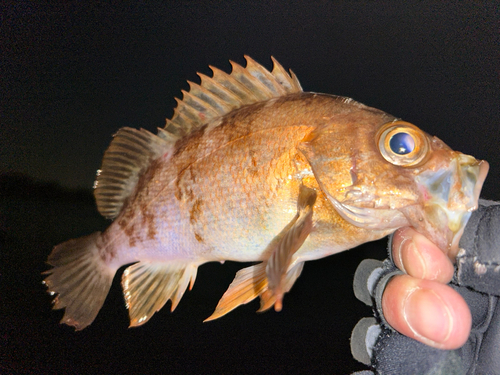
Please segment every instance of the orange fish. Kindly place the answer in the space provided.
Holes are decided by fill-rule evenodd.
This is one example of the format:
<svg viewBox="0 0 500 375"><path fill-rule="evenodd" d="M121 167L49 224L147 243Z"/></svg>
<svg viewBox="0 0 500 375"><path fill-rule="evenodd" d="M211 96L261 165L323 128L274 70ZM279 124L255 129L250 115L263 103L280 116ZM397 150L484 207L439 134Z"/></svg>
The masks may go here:
<svg viewBox="0 0 500 375"><path fill-rule="evenodd" d="M261 310L282 308L283 294L289 291L300 274L305 261L322 258L385 236L403 226L411 226L428 237L453 259L458 250L458 242L471 212L477 208L479 194L488 170L488 163L452 150L439 139L429 135L414 125L345 97L304 92L293 72L287 73L275 59L272 73L247 56L247 68L234 63L231 75L212 67L213 77L201 75L201 84L190 83L190 92L184 91L171 120L155 135L143 129L122 128L118 131L104 155L102 166L98 173L94 191L99 213L114 220L106 231L62 243L54 248L47 261L52 266L44 282L51 294L55 294L54 309L66 308L62 322L81 330L93 321L103 304L118 267L133 263L123 272L122 285L132 327L143 324L170 299L174 311L188 285L193 286L198 267L207 262L228 260L259 263L240 270L208 320L215 319L260 296Z"/></svg>

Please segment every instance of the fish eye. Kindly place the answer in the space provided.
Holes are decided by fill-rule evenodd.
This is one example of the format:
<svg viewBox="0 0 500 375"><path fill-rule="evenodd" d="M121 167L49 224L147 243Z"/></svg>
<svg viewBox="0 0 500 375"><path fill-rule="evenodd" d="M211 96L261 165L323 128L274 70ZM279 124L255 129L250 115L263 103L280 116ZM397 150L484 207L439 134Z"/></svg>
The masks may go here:
<svg viewBox="0 0 500 375"><path fill-rule="evenodd" d="M398 121L384 124L378 132L377 137L379 150L384 158L392 164L406 167L418 165L428 154L429 150L429 145L427 137L419 128L412 124L402 121Z"/></svg>
<svg viewBox="0 0 500 375"><path fill-rule="evenodd" d="M412 136L407 133L401 132L393 135L390 139L389 143L391 151L397 154L401 155L405 155L410 153L414 150L415 146L415 142Z"/></svg>

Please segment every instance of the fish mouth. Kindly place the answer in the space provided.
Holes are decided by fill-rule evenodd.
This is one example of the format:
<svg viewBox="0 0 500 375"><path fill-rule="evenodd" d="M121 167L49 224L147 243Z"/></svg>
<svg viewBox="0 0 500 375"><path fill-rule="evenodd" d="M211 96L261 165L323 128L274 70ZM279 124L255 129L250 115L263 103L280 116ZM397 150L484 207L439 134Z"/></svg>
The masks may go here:
<svg viewBox="0 0 500 375"><path fill-rule="evenodd" d="M426 171L417 176L416 181L423 195L424 203L421 214L410 207L402 211L414 228L425 235L449 255L450 259L454 259L459 249L459 242L472 212L478 208L478 201L481 190L489 169L489 164L485 161L479 161L473 157L459 153L456 157L452 159L446 168Z"/></svg>

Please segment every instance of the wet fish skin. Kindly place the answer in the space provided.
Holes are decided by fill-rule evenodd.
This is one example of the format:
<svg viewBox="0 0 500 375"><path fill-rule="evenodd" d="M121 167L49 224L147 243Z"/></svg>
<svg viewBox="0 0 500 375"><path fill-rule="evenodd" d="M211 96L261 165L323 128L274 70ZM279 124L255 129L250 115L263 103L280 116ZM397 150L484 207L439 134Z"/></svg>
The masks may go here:
<svg viewBox="0 0 500 375"><path fill-rule="evenodd" d="M186 142L177 143L173 158L155 164L140 180L138 189L132 203L126 206L109 230L116 243L128 243L134 254L128 258L123 250L119 250L121 264L153 256L152 250L168 246L169 251L158 253L159 259L175 258L187 248L191 257L202 254L206 261L235 260L244 261L263 260L266 256L263 252L266 246L292 218L296 213L297 198L300 184L309 182L311 187L318 189L315 179L303 156L296 146L315 129L329 124L329 116L333 111L340 117L342 112L350 113L350 105L343 104L343 99L324 95L304 93L280 98L264 105L259 103L235 112L212 129L202 128ZM355 237L368 235L358 228L354 229L349 223L336 219L337 215L324 195L319 196L323 203L314 209L318 216L324 216L326 223L334 223L345 236L352 231ZM317 252L326 245L329 249L337 242L330 231L323 246L314 246ZM377 121L384 123L391 118L377 111L374 116L383 116ZM339 172L340 180L351 178L348 171L344 176ZM359 115L352 118L357 121L362 120ZM301 125L313 122L315 126ZM367 116L373 116L370 110Z"/></svg>
<svg viewBox="0 0 500 375"><path fill-rule="evenodd" d="M402 226L411 225L429 237L452 257L457 250L458 240L472 210L476 208L480 190L488 169L487 163L453 151L440 140L393 116L343 97L303 92L293 72L289 74L273 59L275 66L271 73L247 57L248 64L245 69L233 63L233 72L229 75L214 68L214 78L203 76L201 85L190 83L190 90L179 103L173 117L156 136L144 130L125 128L118 132L105 155L95 192L99 212L115 220L105 232L66 242L55 247L48 260L53 267L45 280L50 292L55 293L54 308L66 308L62 322L81 330L93 321L104 301L115 273L122 265L138 262L124 270L122 285L132 327L143 324L170 299L174 310L188 285L193 286L198 266L208 261L261 261L256 265L240 270L209 320L215 319L260 295L262 311L271 307L281 310L283 297L299 276L305 261L324 257L382 237ZM398 133L409 135L415 147L404 154L393 151L389 141Z"/></svg>

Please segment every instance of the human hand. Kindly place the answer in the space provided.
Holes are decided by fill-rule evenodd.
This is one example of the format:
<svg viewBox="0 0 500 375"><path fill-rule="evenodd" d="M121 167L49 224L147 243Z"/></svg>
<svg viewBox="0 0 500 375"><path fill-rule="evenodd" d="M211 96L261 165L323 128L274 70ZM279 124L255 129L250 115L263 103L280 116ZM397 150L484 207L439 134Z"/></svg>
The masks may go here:
<svg viewBox="0 0 500 375"><path fill-rule="evenodd" d="M394 234L392 245L393 260L397 267L407 274L393 277L388 283L382 298L382 311L387 322L395 329L405 335L430 346L441 349L455 349L460 347L467 341L471 328L471 314L468 306L460 294L447 285L454 273L454 267L449 258L435 245L422 235L411 228L402 228Z"/></svg>
<svg viewBox="0 0 500 375"><path fill-rule="evenodd" d="M351 335L351 352L358 361L372 367L373 371L367 370L355 374L394 373L445 374L500 374L500 359L498 352L500 341L500 237L500 203L481 200L478 210L474 211L466 226L459 245L461 249L454 265L441 250L426 238L411 228L401 228L391 238L391 258L384 261L365 259L359 265L354 276L353 289L357 298L374 309L375 318L366 316L356 324Z"/></svg>

